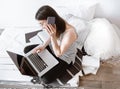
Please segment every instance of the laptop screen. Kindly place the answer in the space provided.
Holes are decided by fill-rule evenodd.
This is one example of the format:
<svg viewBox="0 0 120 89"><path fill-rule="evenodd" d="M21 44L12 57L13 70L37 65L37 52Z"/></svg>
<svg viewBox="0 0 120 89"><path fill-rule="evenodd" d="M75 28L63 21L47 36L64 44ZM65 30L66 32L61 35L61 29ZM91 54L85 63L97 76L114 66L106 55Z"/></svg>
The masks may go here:
<svg viewBox="0 0 120 89"><path fill-rule="evenodd" d="M20 66L20 65L22 61L22 58L23 56L9 51L7 51L7 52L13 61L15 65L16 65L19 70Z"/></svg>
<svg viewBox="0 0 120 89"><path fill-rule="evenodd" d="M29 63L24 56L18 54L8 51L7 52L13 61L14 63L17 67L21 73L21 74L31 76L37 76L38 74L37 73Z"/></svg>

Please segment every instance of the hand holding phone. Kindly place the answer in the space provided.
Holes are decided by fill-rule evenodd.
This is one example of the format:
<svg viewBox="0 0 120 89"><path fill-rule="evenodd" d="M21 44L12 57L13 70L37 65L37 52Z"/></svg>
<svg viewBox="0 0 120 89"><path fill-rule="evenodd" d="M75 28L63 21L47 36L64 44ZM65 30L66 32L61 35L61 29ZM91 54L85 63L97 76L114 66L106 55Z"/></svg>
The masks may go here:
<svg viewBox="0 0 120 89"><path fill-rule="evenodd" d="M55 37L56 31L55 18L56 17L47 17L47 31L49 34L49 35L53 37L54 35Z"/></svg>

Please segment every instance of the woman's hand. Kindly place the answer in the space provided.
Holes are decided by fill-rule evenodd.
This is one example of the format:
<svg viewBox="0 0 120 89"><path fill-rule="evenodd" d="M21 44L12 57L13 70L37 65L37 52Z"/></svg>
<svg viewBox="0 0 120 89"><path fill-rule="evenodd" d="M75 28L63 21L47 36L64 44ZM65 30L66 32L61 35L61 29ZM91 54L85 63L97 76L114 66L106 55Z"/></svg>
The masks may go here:
<svg viewBox="0 0 120 89"><path fill-rule="evenodd" d="M50 36L54 38L55 36L56 38L56 25L54 24L55 25L47 24L46 27L45 27Z"/></svg>
<svg viewBox="0 0 120 89"><path fill-rule="evenodd" d="M33 49L33 53L38 53L44 50L44 47L40 45L41 46L37 46L37 47Z"/></svg>

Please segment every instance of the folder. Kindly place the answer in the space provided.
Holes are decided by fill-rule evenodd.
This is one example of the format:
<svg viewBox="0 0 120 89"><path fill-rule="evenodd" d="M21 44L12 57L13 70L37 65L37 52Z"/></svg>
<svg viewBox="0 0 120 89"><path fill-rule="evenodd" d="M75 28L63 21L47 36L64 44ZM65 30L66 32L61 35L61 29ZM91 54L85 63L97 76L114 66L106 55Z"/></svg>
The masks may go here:
<svg viewBox="0 0 120 89"><path fill-rule="evenodd" d="M29 39L35 36L35 34L36 36L38 32L42 31L42 28L41 30L33 31L35 32L30 32L25 34L26 43L30 42L30 40Z"/></svg>

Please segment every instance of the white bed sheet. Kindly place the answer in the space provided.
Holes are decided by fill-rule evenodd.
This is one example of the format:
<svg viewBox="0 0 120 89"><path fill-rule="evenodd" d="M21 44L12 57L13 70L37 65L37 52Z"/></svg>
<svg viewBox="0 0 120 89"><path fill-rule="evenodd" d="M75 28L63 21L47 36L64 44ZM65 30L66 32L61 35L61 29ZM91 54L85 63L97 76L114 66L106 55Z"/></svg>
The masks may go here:
<svg viewBox="0 0 120 89"><path fill-rule="evenodd" d="M39 30L40 29L42 28L38 27L28 27L26 28L7 28L5 29L0 37L0 57L9 57L6 51L6 50L10 50L18 53L23 54L23 48L30 43L27 44L25 40L25 33L26 33ZM30 44L32 44L31 42Z"/></svg>

